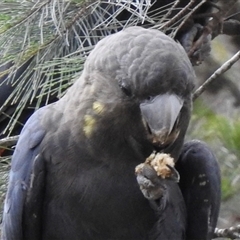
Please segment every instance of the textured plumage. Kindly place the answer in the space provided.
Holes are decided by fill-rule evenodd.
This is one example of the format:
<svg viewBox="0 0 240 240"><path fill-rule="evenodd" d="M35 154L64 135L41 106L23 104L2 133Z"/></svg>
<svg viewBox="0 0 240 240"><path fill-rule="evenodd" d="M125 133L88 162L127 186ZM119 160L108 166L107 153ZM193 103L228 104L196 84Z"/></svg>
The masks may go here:
<svg viewBox="0 0 240 240"><path fill-rule="evenodd" d="M13 156L8 191L5 203L3 223L3 239L32 239L94 239L103 240L170 239L175 240L184 238L186 227L186 218L184 200L177 184L172 181L164 181L164 197L156 201L149 201L141 194L134 172L135 166L143 162L155 150L170 153L176 161L179 157L190 117L191 105L191 93L195 76L189 60L183 48L173 40L157 30L149 30L138 27L132 27L105 38L99 42L86 61L82 75L68 91L64 97L57 102L38 110L27 122L22 132ZM167 109L165 103L172 108Z"/></svg>
<svg viewBox="0 0 240 240"><path fill-rule="evenodd" d="M142 2L133 0L127 4L123 1L115 3L96 1L92 7L95 10L85 11L90 7L91 3L81 3L76 5L72 2L66 7L58 7L54 13L50 11L45 12L45 8L52 8L53 0L47 3L42 5L33 17L37 22L41 19L49 19L45 22L40 20L39 24L29 25L26 30L19 28L20 33L17 32L12 43L4 33L2 39L8 39L2 55L6 56L14 54L15 45L19 41L19 47L22 43L21 33L26 40L27 36L36 40L34 45L39 46L45 45L45 48L36 49L36 53L28 44L22 49L17 49L16 54L13 58L15 62L7 62L0 67L0 138L4 138L8 135L18 135L23 125L36 108L40 107L58 100L58 95L65 89L61 86L67 83L71 84L72 74L75 70L75 65L73 71L66 70L64 58L69 54L74 57L76 50L79 57L83 60L91 47L103 37L133 24L156 28L163 27L167 22L169 25L162 29L173 36L173 32L184 22L186 23L178 29L175 39L181 42L187 52L191 49L193 44L201 34L201 29L206 23L209 17L207 14L211 11L212 7L210 1L205 2L201 0L189 1L191 0L158 0ZM42 35L37 35L39 31L48 33L52 32L52 37L56 34L60 40L60 47L56 47L55 44L51 45ZM193 63L200 62L205 55L209 53L209 48L202 50L210 45L208 41L205 47L201 46L191 59L193 59ZM190 3L191 7L186 8L182 17L176 22L174 21L170 24L171 20ZM200 14L206 14L206 17L189 17L189 11L199 5L201 5L198 10L193 13L194 16ZM25 52L27 57L29 52L33 53L25 63L22 55L18 55L19 52ZM86 13L75 16L71 9L75 9ZM66 28L62 34L59 29L62 22ZM63 16L72 15L70 22ZM28 31L28 27L36 29L33 31ZM65 73L69 76L64 80ZM55 63L60 58L60 64ZM45 62L50 63L47 67ZM53 16L60 16L57 19ZM60 3L64 6L64 2ZM11 49L10 53L7 49Z"/></svg>

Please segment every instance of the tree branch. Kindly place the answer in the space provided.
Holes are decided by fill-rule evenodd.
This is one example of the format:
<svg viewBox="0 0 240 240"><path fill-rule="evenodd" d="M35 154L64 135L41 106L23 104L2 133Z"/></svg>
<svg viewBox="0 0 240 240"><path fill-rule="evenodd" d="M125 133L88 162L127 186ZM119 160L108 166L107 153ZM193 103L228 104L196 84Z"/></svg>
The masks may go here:
<svg viewBox="0 0 240 240"><path fill-rule="evenodd" d="M235 226L237 227L232 227L224 229L219 229L217 228L215 229L214 238L225 238L236 239L240 238L240 225Z"/></svg>
<svg viewBox="0 0 240 240"><path fill-rule="evenodd" d="M7 137L6 138L0 139L0 148L2 147L6 148L4 147L9 147L16 144L19 138L19 135L15 136Z"/></svg>
<svg viewBox="0 0 240 240"><path fill-rule="evenodd" d="M203 31L201 35L194 43L188 53L189 57L191 57L194 53L197 48L199 48L203 42L207 35L208 36L210 34L212 35L212 39L213 39L220 34L223 34L224 24L224 20L229 12L234 6L237 2L237 0L228 0L230 1L221 0L220 2L219 0L219 5L211 4L215 6L215 8L219 9L219 11L211 14L212 16L209 20L205 27L204 25ZM181 26L180 24L179 29ZM183 24L183 23L184 22L180 23Z"/></svg>
<svg viewBox="0 0 240 240"><path fill-rule="evenodd" d="M237 62L240 58L240 51L238 51L232 58L227 61L211 75L194 93L193 96L193 101L201 95L206 89L217 77L225 72L231 68L233 64Z"/></svg>

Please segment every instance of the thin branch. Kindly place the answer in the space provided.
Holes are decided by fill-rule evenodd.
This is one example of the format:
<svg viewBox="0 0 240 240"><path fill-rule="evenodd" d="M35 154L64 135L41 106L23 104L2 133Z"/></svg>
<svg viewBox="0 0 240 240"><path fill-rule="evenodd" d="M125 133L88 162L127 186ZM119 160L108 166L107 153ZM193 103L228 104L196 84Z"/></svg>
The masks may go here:
<svg viewBox="0 0 240 240"><path fill-rule="evenodd" d="M0 140L0 147L9 147L16 144L19 138L19 135L16 136L8 137L1 139Z"/></svg>
<svg viewBox="0 0 240 240"><path fill-rule="evenodd" d="M235 4L239 1L237 0L233 0L225 1L227 0L222 0L218 2L221 4L221 10L214 14L214 17L210 19L210 20L207 27L209 27L212 31L213 38L217 36L217 35L222 33L222 28L224 19L228 16L227 15L234 6L236 7L236 5ZM220 24L219 32L216 33L217 26L219 26ZM215 30L215 33L214 32Z"/></svg>
<svg viewBox="0 0 240 240"><path fill-rule="evenodd" d="M206 0L204 0L202 1L195 6L186 16L184 20L182 21L181 22L178 27L173 36L173 38L177 36L176 35L178 31L178 30L182 28L185 23L186 25L186 23L193 14L205 3L206 3Z"/></svg>
<svg viewBox="0 0 240 240"><path fill-rule="evenodd" d="M224 73L232 67L232 65L236 63L240 58L240 51L238 51L232 58L227 61L211 75L194 93L193 96L193 101L200 96L213 81L220 75Z"/></svg>
<svg viewBox="0 0 240 240"><path fill-rule="evenodd" d="M192 0L187 4L189 5L187 5L178 13L169 21L161 26L159 29L161 30L165 29L173 24L181 18L188 12L190 7L196 2L196 0Z"/></svg>
<svg viewBox="0 0 240 240"><path fill-rule="evenodd" d="M172 6L171 5L171 9L170 7L166 14L162 17L161 22L164 22L168 17L169 19L169 17L172 13L174 9L176 9L177 6L180 2L180 0L176 0Z"/></svg>
<svg viewBox="0 0 240 240"><path fill-rule="evenodd" d="M195 42L190 50L189 49L188 56L191 57L195 51L202 43L206 37L207 36L210 34L212 35L212 39L213 39L218 35L223 33L224 20L229 12L234 6L236 4L237 0L231 0L227 1L223 0L218 3L222 6L220 7L212 3L215 7L215 8L219 9L219 11L214 13L212 13L212 17L211 17L206 25L203 29L203 31L201 35ZM183 24L184 24L184 22L180 23ZM180 24L179 29L181 26ZM203 1L204 2L207 0Z"/></svg>
<svg viewBox="0 0 240 240"><path fill-rule="evenodd" d="M222 238L239 239L240 237L240 225L235 226L237 227L232 227L224 229L219 229L217 228L215 229L214 238Z"/></svg>

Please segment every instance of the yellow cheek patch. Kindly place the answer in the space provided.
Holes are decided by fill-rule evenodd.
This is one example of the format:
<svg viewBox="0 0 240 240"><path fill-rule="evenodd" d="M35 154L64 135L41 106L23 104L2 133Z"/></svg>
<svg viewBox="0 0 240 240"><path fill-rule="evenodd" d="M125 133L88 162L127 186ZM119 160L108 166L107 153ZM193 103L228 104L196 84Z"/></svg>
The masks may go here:
<svg viewBox="0 0 240 240"><path fill-rule="evenodd" d="M95 101L94 103L93 101L93 106L92 107L95 113L97 114L101 114L104 110L104 105L101 103L97 101Z"/></svg>
<svg viewBox="0 0 240 240"><path fill-rule="evenodd" d="M84 123L83 130L86 136L86 137L90 137L94 129L94 128L96 121L91 115L85 115L84 118Z"/></svg>

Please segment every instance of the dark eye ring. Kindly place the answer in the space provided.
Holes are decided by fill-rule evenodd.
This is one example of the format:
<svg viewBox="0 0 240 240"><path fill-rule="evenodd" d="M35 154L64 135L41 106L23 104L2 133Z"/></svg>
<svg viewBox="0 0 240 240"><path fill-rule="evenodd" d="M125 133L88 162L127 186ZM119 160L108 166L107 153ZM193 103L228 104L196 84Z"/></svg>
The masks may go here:
<svg viewBox="0 0 240 240"><path fill-rule="evenodd" d="M131 97L132 93L131 95L131 90L125 87L121 87L122 91L129 97Z"/></svg>
<svg viewBox="0 0 240 240"><path fill-rule="evenodd" d="M152 96L148 96L147 99L147 101L152 101L154 97Z"/></svg>
<svg viewBox="0 0 240 240"><path fill-rule="evenodd" d="M129 97L133 96L132 95L131 89L123 83L119 84L121 89L125 95L127 95Z"/></svg>

